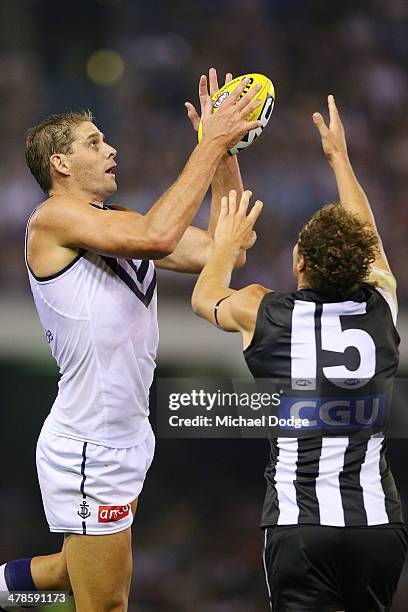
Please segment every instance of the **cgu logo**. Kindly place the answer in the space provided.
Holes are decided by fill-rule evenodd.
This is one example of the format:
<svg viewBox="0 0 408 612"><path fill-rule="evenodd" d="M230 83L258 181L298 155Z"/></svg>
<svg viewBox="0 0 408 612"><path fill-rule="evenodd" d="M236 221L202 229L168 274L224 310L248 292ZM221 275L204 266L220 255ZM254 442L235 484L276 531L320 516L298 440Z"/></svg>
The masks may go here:
<svg viewBox="0 0 408 612"><path fill-rule="evenodd" d="M122 506L99 506L98 515L98 522L102 523L118 521L128 516L131 508L129 503L128 505Z"/></svg>
<svg viewBox="0 0 408 612"><path fill-rule="evenodd" d="M308 420L308 425L301 429L338 429L342 428L363 429L384 424L387 397L384 393L376 396L348 398L281 398L279 417L287 419L291 417ZM290 426L284 429L291 429Z"/></svg>

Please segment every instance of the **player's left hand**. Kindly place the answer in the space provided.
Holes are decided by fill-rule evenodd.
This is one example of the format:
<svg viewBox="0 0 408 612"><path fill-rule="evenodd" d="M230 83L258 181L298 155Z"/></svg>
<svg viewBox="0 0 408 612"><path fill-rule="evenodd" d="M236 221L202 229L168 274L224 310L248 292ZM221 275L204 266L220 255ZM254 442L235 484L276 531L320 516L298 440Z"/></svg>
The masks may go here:
<svg viewBox="0 0 408 612"><path fill-rule="evenodd" d="M209 70L208 79L204 74L200 77L198 90L199 94L200 106L201 111L199 115L194 105L190 102L185 102L185 106L187 110L188 117L192 124L195 131L198 131L200 120L200 116L202 115L205 108L212 104L212 97L220 88L218 82L217 72L215 68L210 68ZM232 74L227 72L225 79L225 84L232 80Z"/></svg>
<svg viewBox="0 0 408 612"><path fill-rule="evenodd" d="M323 150L329 162L332 167L337 158L348 159L347 147L344 128L336 105L335 100L333 95L328 95L328 101L329 117L330 121L328 126L320 113L313 113L313 121L319 131Z"/></svg>
<svg viewBox="0 0 408 612"><path fill-rule="evenodd" d="M249 191L244 191L238 205L237 200L237 194L235 190L231 190L228 197L224 196L221 201L221 208L219 217L214 236L214 247L221 246L231 248L238 255L241 250L247 250L253 246L257 237L253 227L262 209L263 205L261 201L257 200L248 214L247 213L250 199L253 193Z"/></svg>

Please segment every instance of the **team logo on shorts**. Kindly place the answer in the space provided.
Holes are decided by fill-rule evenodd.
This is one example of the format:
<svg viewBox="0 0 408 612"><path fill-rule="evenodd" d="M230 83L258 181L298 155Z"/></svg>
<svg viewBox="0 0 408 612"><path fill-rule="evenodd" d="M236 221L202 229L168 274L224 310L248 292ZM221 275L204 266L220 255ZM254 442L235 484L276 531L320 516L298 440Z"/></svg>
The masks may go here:
<svg viewBox="0 0 408 612"><path fill-rule="evenodd" d="M87 504L85 500L80 505L80 511L77 512L77 513L82 519L86 519L87 518L90 516L89 508L89 504Z"/></svg>
<svg viewBox="0 0 408 612"><path fill-rule="evenodd" d="M99 506L98 517L98 522L102 523L118 521L128 516L131 508L129 503L128 505L122 506Z"/></svg>

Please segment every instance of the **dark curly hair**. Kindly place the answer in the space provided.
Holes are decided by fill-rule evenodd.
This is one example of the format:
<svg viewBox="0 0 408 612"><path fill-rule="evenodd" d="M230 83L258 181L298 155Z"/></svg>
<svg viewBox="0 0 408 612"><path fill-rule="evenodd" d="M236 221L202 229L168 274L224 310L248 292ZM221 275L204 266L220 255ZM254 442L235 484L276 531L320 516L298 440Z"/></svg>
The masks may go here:
<svg viewBox="0 0 408 612"><path fill-rule="evenodd" d="M316 212L300 231L298 239L298 254L303 256L305 260L305 275L309 286L324 297L331 299L341 298L347 295L367 278L370 270L370 265L374 262L378 252L379 244L377 235L373 227L354 214L346 210L341 203L331 203Z"/></svg>

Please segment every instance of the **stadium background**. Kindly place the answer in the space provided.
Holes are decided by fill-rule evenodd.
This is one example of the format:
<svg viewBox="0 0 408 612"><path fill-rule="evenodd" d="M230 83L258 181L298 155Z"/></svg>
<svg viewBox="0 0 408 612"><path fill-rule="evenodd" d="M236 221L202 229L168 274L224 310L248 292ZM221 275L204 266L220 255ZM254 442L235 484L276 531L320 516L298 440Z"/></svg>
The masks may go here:
<svg viewBox="0 0 408 612"><path fill-rule="evenodd" d="M33 307L23 261L23 236L27 216L43 196L23 163L24 130L50 113L82 108L92 108L98 125L118 151L118 194L111 200L144 212L175 179L196 141L182 103L196 98L198 76L214 64L222 75L258 71L271 76L277 90L277 106L261 141L239 157L245 184L266 203L258 229L259 239L246 268L235 275L235 287L256 281L283 290L291 288L291 250L300 224L322 203L336 198L334 180L323 156L311 117L313 110L325 111L326 94L334 92L347 129L351 158L373 206L392 267L398 279L401 314L402 357L401 376L408 372L408 288L406 231L408 223L408 124L405 117L408 100L408 5L404 0L328 1L320 0L175 0L171 1L88 0L57 3L46 0L3 0L0 4L0 133L2 148L0 167L0 501L1 561L58 550L61 538L49 534L43 514L34 465L35 440L56 392L57 373ZM143 493L134 530L135 568L130 610L141 612L260 612L268 609L260 562L260 538L258 524L264 488L262 473L269 449L263 440L158 440L156 458ZM158 374L162 376L246 376L238 338L213 330L190 314L189 303L193 278L160 272L159 285L161 340ZM392 463L407 514L408 508L407 441L391 441ZM408 568L402 578L394 612L408 611ZM199 214L198 222L205 226L209 202Z"/></svg>

